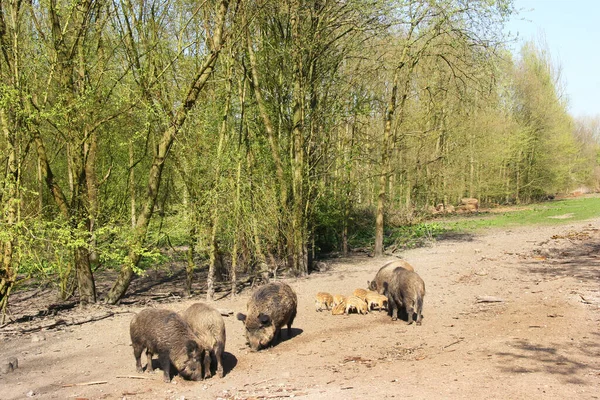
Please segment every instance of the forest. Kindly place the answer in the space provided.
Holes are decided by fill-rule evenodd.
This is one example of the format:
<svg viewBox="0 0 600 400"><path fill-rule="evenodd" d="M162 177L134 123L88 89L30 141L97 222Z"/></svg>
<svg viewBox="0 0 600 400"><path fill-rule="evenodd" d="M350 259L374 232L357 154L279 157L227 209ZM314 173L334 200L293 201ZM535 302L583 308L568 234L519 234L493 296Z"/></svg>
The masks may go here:
<svg viewBox="0 0 600 400"><path fill-rule="evenodd" d="M202 1L168 0L0 0L0 205L0 309L5 312L11 293L23 283L51 284L63 299L74 297L82 304L119 302L134 277L164 261L163 248L184 248L188 293L196 270L206 270L206 297L212 299L217 281L230 282L233 293L240 276L279 269L298 276L308 274L320 255L334 251L344 254L366 240L376 257L384 252L388 231L430 218L432 206L459 204L461 198L472 197L487 205L530 203L581 187L599 187L600 119L570 117L559 66L542 43L528 42L515 52L510 49L515 40L505 29L506 22L520 15L510 0L206 0ZM105 271L115 272L110 290L99 294L95 277Z"/></svg>

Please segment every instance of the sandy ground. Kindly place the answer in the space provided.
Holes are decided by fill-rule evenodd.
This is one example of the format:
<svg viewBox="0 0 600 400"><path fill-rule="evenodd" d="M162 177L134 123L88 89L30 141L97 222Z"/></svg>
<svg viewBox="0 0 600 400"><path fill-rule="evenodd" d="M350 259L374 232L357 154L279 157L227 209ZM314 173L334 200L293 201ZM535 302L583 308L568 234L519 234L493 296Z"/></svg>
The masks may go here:
<svg viewBox="0 0 600 400"><path fill-rule="evenodd" d="M600 398L600 219L551 227L529 227L444 238L429 246L402 253L426 282L423 326L408 325L403 321L391 321L384 311L340 316L315 311L313 297L319 291L347 294L371 280L381 265L394 258L375 259L362 255L328 261L329 270L298 279L285 279L298 294L299 305L290 340L283 329L283 341L261 352L251 352L245 344L243 324L232 316L225 318L227 333L225 377L196 382L184 381L177 375L169 385L162 381L162 372L137 374L129 336L129 324L133 313L148 305L180 311L201 298L174 299L170 302L77 308L27 322L8 324L0 329L0 362L16 356L20 365L14 372L0 374L0 398L115 399L381 399L394 398L437 399L589 399ZM249 289L233 299L228 297L215 302L217 308L245 312ZM15 295L13 314L36 311L36 296ZM29 333L16 332L58 322L58 327ZM96 321L72 326L83 318L100 318ZM487 295L503 301L480 302Z"/></svg>

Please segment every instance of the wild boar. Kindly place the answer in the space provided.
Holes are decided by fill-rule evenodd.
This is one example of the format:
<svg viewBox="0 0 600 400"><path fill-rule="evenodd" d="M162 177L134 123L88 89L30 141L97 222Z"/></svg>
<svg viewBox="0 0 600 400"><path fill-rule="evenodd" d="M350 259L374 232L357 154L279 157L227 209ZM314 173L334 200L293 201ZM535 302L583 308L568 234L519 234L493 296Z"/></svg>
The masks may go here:
<svg viewBox="0 0 600 400"><path fill-rule="evenodd" d="M368 310L372 310L376 308L379 310L386 309L388 308L388 300L386 296L375 292L369 291L366 296L365 300L367 304Z"/></svg>
<svg viewBox="0 0 600 400"><path fill-rule="evenodd" d="M400 260L394 260L387 263L382 266L377 273L373 281L368 281L367 286L369 290L374 291L380 294L383 294L383 282L388 281L392 273L395 269L399 267L414 272L414 268L409 263L404 260L398 259Z"/></svg>
<svg viewBox="0 0 600 400"><path fill-rule="evenodd" d="M323 309L330 310L333 306L333 304L334 300L332 295L328 293L324 292L318 292L315 297L315 303L316 311L322 311Z"/></svg>
<svg viewBox="0 0 600 400"><path fill-rule="evenodd" d="M367 290L360 288L358 288L353 291L353 296L355 296L361 299L361 300L365 300L366 296L368 292Z"/></svg>
<svg viewBox="0 0 600 400"><path fill-rule="evenodd" d="M202 361L205 351L199 344L189 325L176 313L168 310L151 308L142 310L134 316L130 324L130 334L136 362L136 368L138 372L143 372L141 361L141 353L145 348L147 357L147 370L153 372L152 359L153 353L158 355L161 368L164 374L164 382L170 382L170 367L171 363L175 366L182 377L191 380L202 380Z"/></svg>
<svg viewBox="0 0 600 400"><path fill-rule="evenodd" d="M240 313L237 314L237 318L245 324L246 332L246 336L249 345L252 350L257 351L270 345L276 336L280 341L281 337L281 328L286 324L288 338L291 338L291 327L297 312L297 296L290 286L282 282L273 282L260 287L254 291L247 304L247 315Z"/></svg>
<svg viewBox="0 0 600 400"><path fill-rule="evenodd" d="M333 307L334 307L345 301L345 299L346 297L340 294L335 294L333 297Z"/></svg>
<svg viewBox="0 0 600 400"><path fill-rule="evenodd" d="M347 297L345 304L346 304L346 314L350 314L350 312L355 311L359 314L368 314L367 303L362 299L354 295Z"/></svg>
<svg viewBox="0 0 600 400"><path fill-rule="evenodd" d="M397 320L400 307L404 307L408 316L407 324L412 324L415 312L417 314L416 324L421 326L423 302L425 294L425 285L422 279L417 273L401 268L397 268L392 273L388 281L383 282L384 292L388 299L389 314L393 320Z"/></svg>
<svg viewBox="0 0 600 400"><path fill-rule="evenodd" d="M211 365L216 363L216 372L221 379L223 376L223 369L222 358L224 351L226 340L226 335L225 324L223 318L218 310L206 303L194 303L181 314L185 322L186 321L205 349L207 349L204 359L204 377L208 378L212 376Z"/></svg>
<svg viewBox="0 0 600 400"><path fill-rule="evenodd" d="M345 314L346 310L346 305L345 298L342 300L332 308L332 315L341 315Z"/></svg>

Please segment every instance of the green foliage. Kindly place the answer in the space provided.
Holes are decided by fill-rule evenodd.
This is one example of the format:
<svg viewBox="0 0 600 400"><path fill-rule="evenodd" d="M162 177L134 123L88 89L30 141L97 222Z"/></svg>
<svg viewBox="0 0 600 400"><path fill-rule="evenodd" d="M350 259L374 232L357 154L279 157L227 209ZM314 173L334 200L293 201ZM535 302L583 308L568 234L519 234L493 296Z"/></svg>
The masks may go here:
<svg viewBox="0 0 600 400"><path fill-rule="evenodd" d="M375 233L375 223L374 210L367 208L360 208L355 210L349 220L349 236L348 241L350 248L367 248L372 247Z"/></svg>
<svg viewBox="0 0 600 400"><path fill-rule="evenodd" d="M440 235L448 231L448 229L441 224L434 222L423 222L415 224L397 227L388 229L388 233L384 239L384 245L387 247L392 246L398 249L407 249L421 247L428 243L430 243Z"/></svg>
<svg viewBox="0 0 600 400"><path fill-rule="evenodd" d="M277 1L243 2L227 17L225 46L211 76L168 150L157 191L148 185L151 166L164 133L170 127L210 46L206 34L214 30L214 2L195 4L173 1L164 7L134 2L131 10L115 9L119 2L83 11L62 0L56 2L57 18L63 22L65 46L76 50L68 61L52 36L49 10L35 2L22 9L19 20L8 20L7 31L21 36L7 42L5 64L14 55L19 62L0 68L0 109L9 118L0 141L0 153L6 160L7 137L18 137L19 223L12 229L0 230L0 240L17 242L15 268L21 273L55 285L65 296L72 292L75 249L84 248L99 254L95 270L133 268L138 275L151 268L169 268L172 260L167 248L192 245L203 258L208 254L213 233L221 252L231 256L235 245L242 272L249 270L268 253L282 260L290 260L290 247L298 237L317 252L339 251L345 226L350 248L372 248L381 173L390 180L386 186L385 246L408 248L420 245L449 229L561 221L550 218L553 212L574 215L569 219L592 217L593 200L583 199L585 207L555 201L503 216L482 215L424 222L418 211L440 203L457 205L462 197L478 197L482 203L526 203L585 184L595 189L600 181L598 123L575 121L567 114L555 66L546 50L530 43L514 56L503 47L502 24L515 12L511 0L419 2L309 2L297 9ZM150 195L157 195L153 216L141 244L133 241L131 201L138 216ZM250 77L246 30L252 38L265 113L274 127L270 138ZM388 143L383 143L383 115L397 77L399 91ZM132 266L130 255L141 255L140 263ZM41 149L45 151L48 165L40 163ZM64 207L58 207L59 193L64 196ZM281 158L282 177L274 157ZM390 163L382 169L382 154ZM48 166L48 176L38 176ZM0 196L11 188L1 187Z"/></svg>
<svg viewBox="0 0 600 400"><path fill-rule="evenodd" d="M331 196L325 196L320 198L315 207L314 226L314 231L313 233L317 252L328 253L341 248L341 235L343 220L343 210L340 209L340 204Z"/></svg>
<svg viewBox="0 0 600 400"><path fill-rule="evenodd" d="M81 235L73 235L73 231L65 221L58 219L51 221L44 221L30 220L22 224L25 234L20 236L17 249L19 270L20 273L41 283L55 285L61 297L67 299L74 291L75 272L72 252L76 246L85 240Z"/></svg>

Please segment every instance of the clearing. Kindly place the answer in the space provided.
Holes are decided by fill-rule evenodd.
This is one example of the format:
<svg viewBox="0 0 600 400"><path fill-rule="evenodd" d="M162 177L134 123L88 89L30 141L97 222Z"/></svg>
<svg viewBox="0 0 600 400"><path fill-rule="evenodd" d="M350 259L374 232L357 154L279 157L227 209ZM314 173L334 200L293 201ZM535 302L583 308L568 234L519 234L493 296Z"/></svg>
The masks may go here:
<svg viewBox="0 0 600 400"><path fill-rule="evenodd" d="M0 327L0 367L11 357L18 358L18 369L0 375L0 397L5 400L26 398L127 399L353 399L413 398L418 399L598 399L600 392L600 219L558 226L533 226L489 231L480 234L447 236L428 247L403 252L403 258L412 264L426 283L423 326L408 325L403 321L392 322L385 312L339 316L315 311L313 298L317 291L348 294L372 279L381 265L394 258L376 259L361 255L327 261L328 269L304 278L284 278L298 294L299 308L289 341L283 329L283 341L266 350L251 353L245 344L243 325L233 317L225 317L227 333L225 377L196 382L185 381L176 375L171 384L163 383L161 370L154 374L137 374L128 334L132 313L150 305L180 311L201 298L161 297L133 289L122 305L48 310L44 297L48 289L17 293L11 303L12 318L20 320ZM215 302L217 308L243 312L250 292L246 287L237 298L226 297ZM151 273L147 278L138 278L138 284L153 278Z"/></svg>

